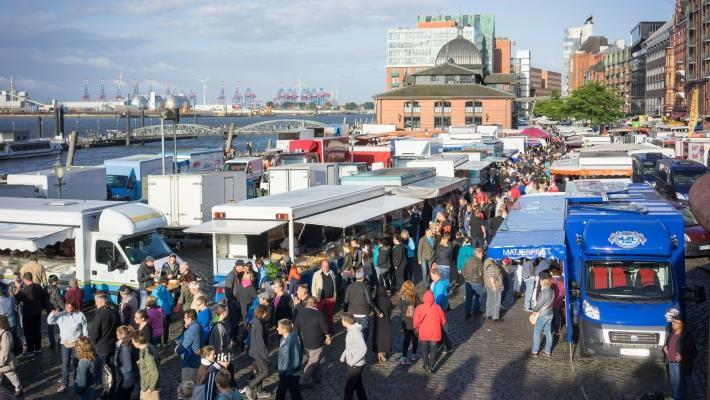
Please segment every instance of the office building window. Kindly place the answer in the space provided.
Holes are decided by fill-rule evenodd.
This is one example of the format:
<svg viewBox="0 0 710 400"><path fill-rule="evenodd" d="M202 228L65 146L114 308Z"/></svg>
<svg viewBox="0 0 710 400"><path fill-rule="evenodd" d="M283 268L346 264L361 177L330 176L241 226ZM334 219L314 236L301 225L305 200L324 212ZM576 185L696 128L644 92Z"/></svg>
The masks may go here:
<svg viewBox="0 0 710 400"><path fill-rule="evenodd" d="M418 116L405 116L404 119L404 129L407 130L416 130L420 128L420 117Z"/></svg>
<svg viewBox="0 0 710 400"><path fill-rule="evenodd" d="M410 101L404 103L404 112L407 113L419 113L421 110L420 103L417 101Z"/></svg>
<svg viewBox="0 0 710 400"><path fill-rule="evenodd" d="M437 129L441 129L448 128L451 124L451 118L447 116L435 116L434 121L434 128Z"/></svg>
<svg viewBox="0 0 710 400"><path fill-rule="evenodd" d="M451 103L448 101L436 101L434 105L435 109L435 113L450 113L451 111Z"/></svg>

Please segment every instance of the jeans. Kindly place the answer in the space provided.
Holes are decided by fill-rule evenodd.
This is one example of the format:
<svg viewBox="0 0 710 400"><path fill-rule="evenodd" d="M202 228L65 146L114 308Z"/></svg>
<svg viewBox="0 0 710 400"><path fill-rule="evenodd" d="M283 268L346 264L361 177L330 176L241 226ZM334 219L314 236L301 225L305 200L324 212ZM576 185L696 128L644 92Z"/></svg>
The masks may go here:
<svg viewBox="0 0 710 400"><path fill-rule="evenodd" d="M362 380L362 373L364 366L348 366L346 374L346 381L345 388L344 399L349 400L353 399L353 392L356 392L358 400L366 400L367 398L365 389Z"/></svg>
<svg viewBox="0 0 710 400"><path fill-rule="evenodd" d="M55 330L58 330L58 326L55 324L48 324L47 327L48 337L50 345L51 346L55 346L53 345L57 344L57 340L55 336Z"/></svg>
<svg viewBox="0 0 710 400"><path fill-rule="evenodd" d="M285 398L286 391L289 391L292 400L301 400L302 398L299 385L299 375L284 375L280 376L276 393L276 400L284 400Z"/></svg>
<svg viewBox="0 0 710 400"><path fill-rule="evenodd" d="M515 292L519 292L521 287L522 281L522 267L519 265L513 265L512 268L513 287L513 291Z"/></svg>
<svg viewBox="0 0 710 400"><path fill-rule="evenodd" d="M355 321L359 324L361 325L362 329L363 337L366 343L368 342L369 332L369 316L365 315L366 316L354 316Z"/></svg>
<svg viewBox="0 0 710 400"><path fill-rule="evenodd" d="M140 302L140 309L145 309L145 303L148 296L148 291L146 290L139 290Z"/></svg>
<svg viewBox="0 0 710 400"><path fill-rule="evenodd" d="M305 365L300 380L300 384L309 384L313 381L320 382L320 363L324 356L323 352L324 348L321 347L316 349L305 349L305 351L308 355L308 360Z"/></svg>
<svg viewBox="0 0 710 400"><path fill-rule="evenodd" d="M503 276L503 282L504 286L501 297L501 302L505 301L511 293L512 285L511 273L508 273L508 272L504 270L502 274Z"/></svg>
<svg viewBox="0 0 710 400"><path fill-rule="evenodd" d="M681 372L680 363L667 363L668 377L669 383L671 387L673 399L678 400L684 399L685 393L685 378Z"/></svg>
<svg viewBox="0 0 710 400"><path fill-rule="evenodd" d="M62 343L61 348L62 367L61 384L68 387L69 381L70 365L76 372L76 368L78 364L78 360L76 358L74 348L67 348Z"/></svg>
<svg viewBox="0 0 710 400"><path fill-rule="evenodd" d="M482 283L466 281L465 284L465 311L466 315L470 314L474 311L482 313L484 312L484 308L486 303L483 297L484 292Z"/></svg>
<svg viewBox="0 0 710 400"><path fill-rule="evenodd" d="M406 329L406 327L403 331L403 336L402 353L403 357L408 357L408 350L411 342L412 348L412 353L416 355L418 348L418 340L414 330Z"/></svg>
<svg viewBox="0 0 710 400"><path fill-rule="evenodd" d="M524 283L525 288L523 306L525 310L530 310L533 306L533 293L535 286L535 277L530 277L526 279L525 278Z"/></svg>
<svg viewBox="0 0 710 400"><path fill-rule="evenodd" d="M498 289L486 288L487 296L485 307L486 307L486 316L496 320L500 318L500 310L502 295L502 290Z"/></svg>
<svg viewBox="0 0 710 400"><path fill-rule="evenodd" d="M430 260L423 260L421 266L422 278L422 282L424 282L426 287L430 286L430 281L429 270L431 269L432 261Z"/></svg>
<svg viewBox="0 0 710 400"><path fill-rule="evenodd" d="M546 341L544 350L546 354L551 354L552 342L553 342L551 330L552 314L547 315L540 315L537 320L534 328L534 332L531 352L538 353L540 347L541 335L544 331Z"/></svg>
<svg viewBox="0 0 710 400"><path fill-rule="evenodd" d="M437 342L431 341L420 341L419 345L422 350L422 360L424 368L432 370L435 366L437 355Z"/></svg>
<svg viewBox="0 0 710 400"><path fill-rule="evenodd" d="M471 238L471 243L474 249L479 248L484 249L485 243L483 237L478 236L474 236L472 237Z"/></svg>

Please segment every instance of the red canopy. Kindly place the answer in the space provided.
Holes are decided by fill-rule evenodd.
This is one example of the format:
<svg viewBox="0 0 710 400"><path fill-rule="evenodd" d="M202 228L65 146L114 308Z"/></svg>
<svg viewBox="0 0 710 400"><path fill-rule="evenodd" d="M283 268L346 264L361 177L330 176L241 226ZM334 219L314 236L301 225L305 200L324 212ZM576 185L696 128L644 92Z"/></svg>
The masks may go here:
<svg viewBox="0 0 710 400"><path fill-rule="evenodd" d="M535 127L530 127L523 129L519 134L524 135L530 138L541 138L548 139L550 136L550 134L539 128Z"/></svg>

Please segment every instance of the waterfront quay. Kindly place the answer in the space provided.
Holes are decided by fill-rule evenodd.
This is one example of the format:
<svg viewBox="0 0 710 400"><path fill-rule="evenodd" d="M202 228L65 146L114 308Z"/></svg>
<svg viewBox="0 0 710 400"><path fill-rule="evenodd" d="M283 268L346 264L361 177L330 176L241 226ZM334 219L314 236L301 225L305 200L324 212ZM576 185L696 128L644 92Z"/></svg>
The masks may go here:
<svg viewBox="0 0 710 400"><path fill-rule="evenodd" d="M421 360L409 366L400 366L397 361L399 353L395 351L385 363L377 363L374 354L369 352L363 378L369 399L381 400L484 399L524 399L635 400L648 393L669 391L664 363L655 361L598 357L582 358L577 347L571 363L567 343L558 343L553 349L552 359L529 359L527 355L533 330L521 305L521 298L502 304L508 308L501 323L485 322L481 317L465 318L463 302L464 292L460 286L451 297L451 312L447 315L448 327L455 349L454 353L442 355L439 362L440 368L432 376L422 371ZM43 321L43 353L20 360L19 372L26 387L24 399L75 399L71 392L55 394L61 372L60 349L47 349L46 328ZM333 343L326 348L322 382L311 389L302 389L303 399L330 400L342 398L345 367L338 360L344 348L345 333L337 322ZM708 304L688 303L688 327L695 338L698 354L688 390L688 399L705 400L707 360ZM178 385L179 365L171 345L161 349L162 362L160 372L161 399L175 399ZM184 246L180 256L187 260L205 283L212 279L211 249L200 246ZM687 285L702 285L710 293L710 263L706 257L686 260ZM251 360L245 353L235 357L237 387L243 387L249 379ZM393 350L401 348L400 316L396 311L392 321ZM269 343L271 367L275 367L278 339L272 332ZM274 392L278 378L274 372L266 381L265 388ZM171 326L171 340L183 330L175 321ZM90 324L94 315L91 310L87 313Z"/></svg>

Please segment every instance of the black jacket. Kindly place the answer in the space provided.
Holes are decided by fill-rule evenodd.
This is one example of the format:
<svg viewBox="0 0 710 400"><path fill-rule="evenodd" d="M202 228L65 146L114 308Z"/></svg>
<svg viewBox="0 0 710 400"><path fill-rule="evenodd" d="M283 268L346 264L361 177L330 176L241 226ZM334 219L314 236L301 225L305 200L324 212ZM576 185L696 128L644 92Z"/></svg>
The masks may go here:
<svg viewBox="0 0 710 400"><path fill-rule="evenodd" d="M437 265L442 265L451 267L451 266L455 265L453 261L453 248L450 246L452 245L444 246L440 244L436 246L435 254L436 253L435 261Z"/></svg>
<svg viewBox="0 0 710 400"><path fill-rule="evenodd" d="M681 355L680 367L682 375L687 376L692 375L693 362L697 355L697 350L693 339L690 333L684 328L677 343L677 353ZM672 335L672 330L667 336L665 345L668 346ZM665 362L667 363L670 361L666 358Z"/></svg>
<svg viewBox="0 0 710 400"><path fill-rule="evenodd" d="M211 328L208 340L208 344L215 348L216 353L224 352L228 352L230 344L229 333L228 329L223 321L217 321Z"/></svg>
<svg viewBox="0 0 710 400"><path fill-rule="evenodd" d="M381 310L372 301L372 297L370 293L370 289L364 283L357 281L348 286L345 294L344 303L344 308L353 314L360 315L369 315L370 309L372 309L376 314L380 314Z"/></svg>
<svg viewBox="0 0 710 400"><path fill-rule="evenodd" d="M89 327L89 337L95 345L96 351L100 354L107 354L114 350L116 339L116 330L120 324L120 315L116 309L108 305L97 309L93 320Z"/></svg>
<svg viewBox="0 0 710 400"><path fill-rule="evenodd" d="M248 311L248 309L252 302L257 296L257 292L255 286L251 285L246 288L242 286L241 282L238 282L238 286L240 287L239 292L239 302L241 309L241 315L246 316Z"/></svg>
<svg viewBox="0 0 710 400"><path fill-rule="evenodd" d="M232 302L236 304L239 303L239 288L241 287L241 283L239 278L235 270L231 270L225 278L225 296L229 302Z"/></svg>
<svg viewBox="0 0 710 400"><path fill-rule="evenodd" d="M392 249L392 264L396 270L404 269L407 264L407 254L404 245L400 243L395 245Z"/></svg>
<svg viewBox="0 0 710 400"><path fill-rule="evenodd" d="M294 323L294 332L300 334L303 346L307 349L317 349L323 347L325 343L325 338L328 333L328 327L324 315L316 309L310 308L305 308L303 311L299 312Z"/></svg>
<svg viewBox="0 0 710 400"><path fill-rule="evenodd" d="M266 331L263 322L257 318L253 318L251 322L250 335L250 339L249 356L255 358L259 358L263 359L268 360L268 349L266 343Z"/></svg>
<svg viewBox="0 0 710 400"><path fill-rule="evenodd" d="M30 315L38 315L42 313L42 311L48 309L48 298L44 289L38 283L32 283L32 284L25 286L20 292L15 295L15 300L22 303L23 314Z"/></svg>
<svg viewBox="0 0 710 400"><path fill-rule="evenodd" d="M294 306L293 301L291 297L288 293L284 293L281 297L277 306L274 307L273 318L273 322L276 323L280 320L285 318L286 319L293 320L294 314L293 316ZM274 304L276 304L275 299L274 300Z"/></svg>
<svg viewBox="0 0 710 400"><path fill-rule="evenodd" d="M137 271L137 279L139 283L139 290L143 290L147 287L154 285L154 279L149 275L153 274L157 274L155 268L148 267L144 260L139 267Z"/></svg>
<svg viewBox="0 0 710 400"><path fill-rule="evenodd" d="M376 267L377 267L383 272L388 270L391 266L390 250L389 246L381 245L379 249L377 263Z"/></svg>
<svg viewBox="0 0 710 400"><path fill-rule="evenodd" d="M128 389L134 387L139 381L139 372L137 364L138 358L138 350L131 345L126 346L121 345L115 350L113 362L115 367L117 387Z"/></svg>

